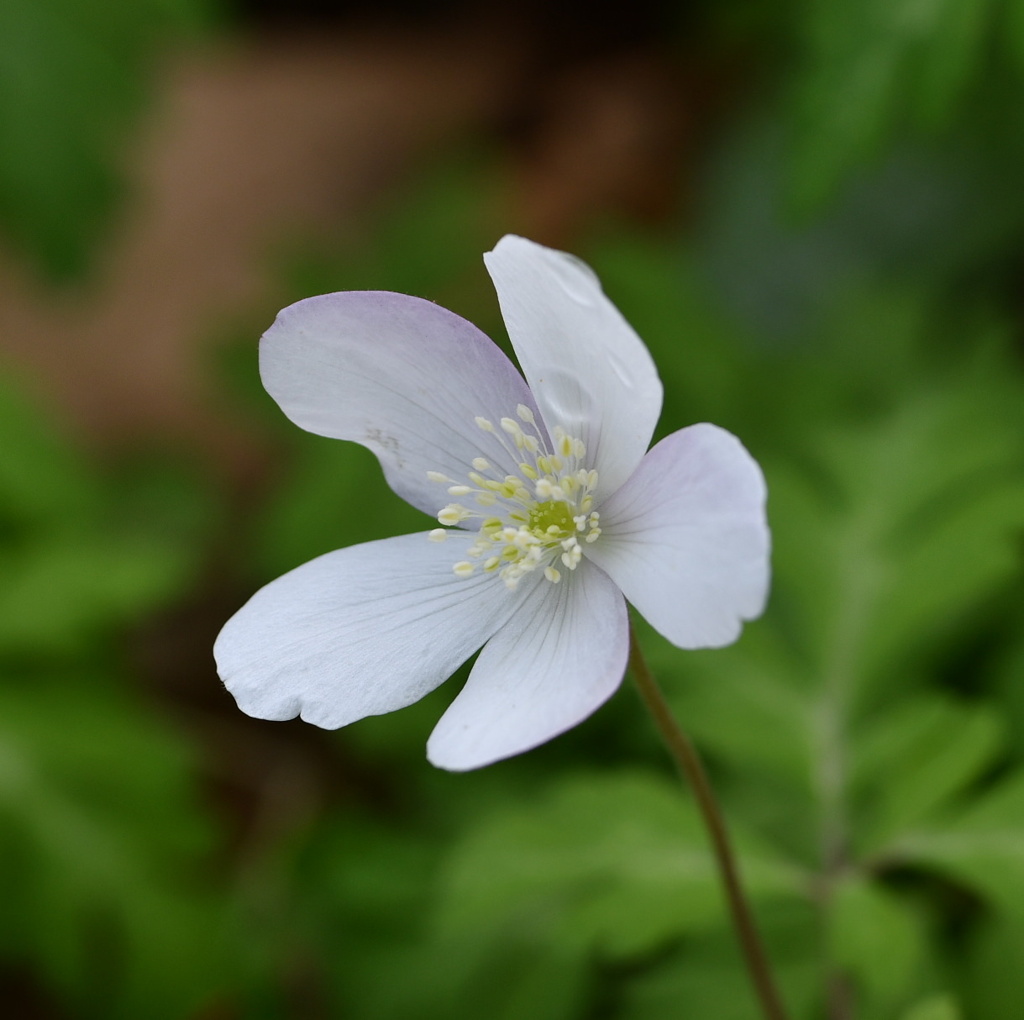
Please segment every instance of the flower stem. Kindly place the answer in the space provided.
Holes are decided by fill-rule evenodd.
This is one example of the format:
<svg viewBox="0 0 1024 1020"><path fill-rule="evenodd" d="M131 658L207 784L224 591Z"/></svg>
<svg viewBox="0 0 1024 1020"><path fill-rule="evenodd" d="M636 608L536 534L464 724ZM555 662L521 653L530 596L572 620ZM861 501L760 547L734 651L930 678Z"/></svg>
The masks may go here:
<svg viewBox="0 0 1024 1020"><path fill-rule="evenodd" d="M643 700L677 766L691 786L710 837L736 934L763 1013L767 1020L786 1020L786 1015L772 975L766 954L757 931L752 912L741 885L736 859L731 847L725 823L697 750L675 719L643 656L631 623L629 665Z"/></svg>

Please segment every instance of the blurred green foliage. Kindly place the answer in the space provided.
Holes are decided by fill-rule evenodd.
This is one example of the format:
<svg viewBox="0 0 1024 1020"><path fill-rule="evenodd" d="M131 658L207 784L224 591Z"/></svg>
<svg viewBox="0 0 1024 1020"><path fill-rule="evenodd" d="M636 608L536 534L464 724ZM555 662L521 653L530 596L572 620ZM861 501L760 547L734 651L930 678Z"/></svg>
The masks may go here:
<svg viewBox="0 0 1024 1020"><path fill-rule="evenodd" d="M1015 0L855 0L829 0L797 5L793 30L797 60L791 82L795 132L792 197L801 209L818 208L833 195L850 170L875 157L902 131L930 138L967 126L983 104L1014 115L1013 81L1018 89L1024 68L1024 19ZM1016 124L1002 138L1020 151L1020 125ZM1009 86L1004 94L992 90L1008 76Z"/></svg>
<svg viewBox="0 0 1024 1020"><path fill-rule="evenodd" d="M775 97L727 136L710 168L697 235L604 226L581 251L653 351L667 389L660 434L706 419L736 431L763 465L769 484L775 578L769 611L729 650L683 654L640 625L648 655L679 716L704 750L742 854L744 873L794 1020L824 1018L839 999L864 1020L1001 1020L1024 1013L1024 504L1024 383L1019 296L1008 283L1020 272L1024 5L994 2L767 4L750 2L722 23L772 28L764 46L786 54ZM468 776L437 773L424 763L423 742L459 680L400 714L357 724L327 743L345 788L253 836L209 802L212 748L140 683L128 636L208 585L211 560L223 567L226 509L216 486L163 459L113 466L91 461L47 425L48 415L5 380L0 396L0 966L46 992L60 1017L262 1018L656 1020L673 1015L748 1020L756 1015L691 800L679 787L628 689L576 731L533 753ZM112 194L114 151L160 31L191 24L200 7L186 0L86 7L14 0L0 6L0 222L10 238L54 274L80 268ZM229 577L237 596L336 545L429 526L388 490L366 450L306 435L289 425L257 387L254 338L245 338L223 384L276 437L279 468L263 497L232 517ZM355 252L287 258L278 273L295 298L332 289L391 288L437 299L505 340L478 256L500 235L501 166L462 152L417 183ZM261 745L235 765L255 768Z"/></svg>
<svg viewBox="0 0 1024 1020"><path fill-rule="evenodd" d="M0 6L0 228L43 272L59 280L83 273L94 243L110 215L122 187L123 148L131 118L148 92L154 61L172 38L194 33L212 19L213 0L45 0L5 0Z"/></svg>
<svg viewBox="0 0 1024 1020"><path fill-rule="evenodd" d="M0 728L0 948L7 966L25 966L81 1017L184 1016L222 981L218 928L226 922L225 902L201 881L200 866L215 843L210 819L197 809L194 750L129 681L126 658L115 639L177 596L195 579L205 535L217 519L212 497L172 465L102 471L56 437L31 403L14 393L8 380L0 389Z"/></svg>

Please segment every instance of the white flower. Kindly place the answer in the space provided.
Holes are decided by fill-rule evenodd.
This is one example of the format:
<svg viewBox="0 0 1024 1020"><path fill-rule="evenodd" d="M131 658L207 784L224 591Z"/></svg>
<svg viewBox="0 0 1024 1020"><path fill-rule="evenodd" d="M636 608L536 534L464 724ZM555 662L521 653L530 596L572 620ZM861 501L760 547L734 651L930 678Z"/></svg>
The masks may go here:
<svg viewBox="0 0 1024 1020"><path fill-rule="evenodd" d="M764 481L758 466L735 437L711 424L697 424L674 433L646 451L661 410L662 388L650 355L586 266L575 258L508 235L485 258L513 346L529 385L493 342L467 321L426 300L388 292L345 292L307 299L283 310L260 344L262 382L292 421L311 432L361 443L377 454L392 490L448 527L349 547L318 557L264 587L225 625L214 647L220 675L244 712L276 721L296 717L329 729L403 707L431 692L481 647L467 682L431 734L427 756L435 765L456 771L476 768L535 747L581 722L614 693L624 676L628 652L627 598L668 641L686 649L728 645L763 608L769 577Z"/></svg>

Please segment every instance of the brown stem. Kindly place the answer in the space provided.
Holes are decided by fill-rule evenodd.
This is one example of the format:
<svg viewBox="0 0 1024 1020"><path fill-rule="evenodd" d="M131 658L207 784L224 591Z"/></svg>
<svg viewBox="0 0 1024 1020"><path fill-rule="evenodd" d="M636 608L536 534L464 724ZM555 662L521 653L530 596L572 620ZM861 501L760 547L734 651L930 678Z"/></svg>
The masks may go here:
<svg viewBox="0 0 1024 1020"><path fill-rule="evenodd" d="M710 837L736 934L741 946L749 974L764 1015L769 1020L787 1020L749 904L743 891L725 823L697 751L674 717L643 656L631 624L629 665L643 700L680 771L690 784Z"/></svg>
<svg viewBox="0 0 1024 1020"><path fill-rule="evenodd" d="M828 976L826 984L826 1017L830 1020L851 1020L854 1016L854 1008L853 991L847 978L839 973L833 973Z"/></svg>

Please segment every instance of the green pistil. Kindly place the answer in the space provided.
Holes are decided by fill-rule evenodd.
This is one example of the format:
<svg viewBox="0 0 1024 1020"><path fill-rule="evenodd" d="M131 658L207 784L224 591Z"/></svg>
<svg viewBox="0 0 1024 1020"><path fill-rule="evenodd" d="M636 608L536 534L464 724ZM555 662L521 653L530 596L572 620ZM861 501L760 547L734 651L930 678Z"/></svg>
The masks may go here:
<svg viewBox="0 0 1024 1020"><path fill-rule="evenodd" d="M528 528L535 534L556 539L564 537L575 532L576 528L570 505L563 501L548 500L537 504L530 510ZM557 534L548 530L553 527L557 529Z"/></svg>

